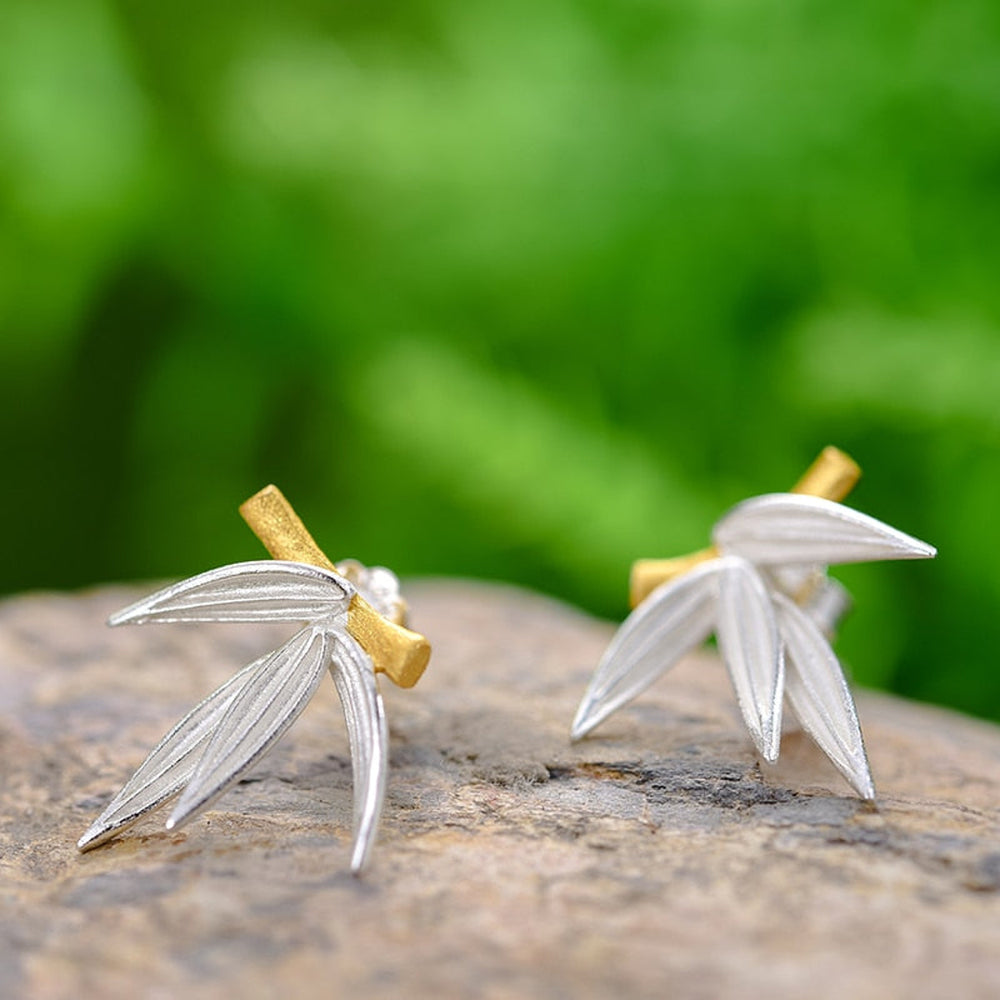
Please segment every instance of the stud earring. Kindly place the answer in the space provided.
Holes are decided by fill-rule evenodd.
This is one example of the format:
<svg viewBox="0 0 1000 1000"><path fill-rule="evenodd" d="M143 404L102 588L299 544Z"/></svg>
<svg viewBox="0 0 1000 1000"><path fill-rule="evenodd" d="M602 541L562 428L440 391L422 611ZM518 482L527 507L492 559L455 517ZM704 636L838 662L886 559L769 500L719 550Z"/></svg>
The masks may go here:
<svg viewBox="0 0 1000 1000"><path fill-rule="evenodd" d="M672 560L640 560L632 566L631 587L632 613L617 631L598 666L576 714L570 735L578 740L634 697L714 632L750 736L765 761L774 762L779 754L783 701L787 703L803 727L862 798L874 799L875 793L853 698L828 639L851 602L843 587L826 577L827 565L874 560L932 558L935 548L839 503L850 492L861 471L846 454L827 447L791 493L754 497L736 506L714 526L712 548Z"/></svg>
<svg viewBox="0 0 1000 1000"><path fill-rule="evenodd" d="M351 747L354 785L354 842L350 865L355 873L365 868L376 833L386 788L388 753L387 723L375 672L385 672L398 686L413 687L425 669L431 649L426 638L403 627L406 611L394 574L383 568L367 569L353 560L334 566L324 555L279 489L269 485L239 508L245 520L275 558L220 567L170 586L110 617L110 625L182 622L284 622L307 623L280 648L247 666L200 703L167 734L78 842L81 852L100 845L149 812L180 795L165 826L175 830L207 808L270 750L303 710L329 667L342 703Z"/></svg>

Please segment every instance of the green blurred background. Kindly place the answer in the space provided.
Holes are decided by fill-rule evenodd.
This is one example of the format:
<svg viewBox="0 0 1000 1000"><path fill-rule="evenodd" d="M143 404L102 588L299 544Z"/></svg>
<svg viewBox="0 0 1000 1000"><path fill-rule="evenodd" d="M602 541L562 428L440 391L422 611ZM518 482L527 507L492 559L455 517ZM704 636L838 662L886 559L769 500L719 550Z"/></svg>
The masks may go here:
<svg viewBox="0 0 1000 1000"><path fill-rule="evenodd" d="M995 0L824 2L817 0L592 0L230 3L2 0L0 4L0 443L2 459L0 591L179 576L263 554L234 509L266 481L279 482L329 553L389 564L405 575L460 574L525 583L616 619L624 614L631 559L701 547L715 518L743 496L789 487L826 442L851 451L867 472L851 503L941 548L937 562L851 566L837 572L858 600L838 647L858 680L998 719L1000 413L1000 7Z"/></svg>

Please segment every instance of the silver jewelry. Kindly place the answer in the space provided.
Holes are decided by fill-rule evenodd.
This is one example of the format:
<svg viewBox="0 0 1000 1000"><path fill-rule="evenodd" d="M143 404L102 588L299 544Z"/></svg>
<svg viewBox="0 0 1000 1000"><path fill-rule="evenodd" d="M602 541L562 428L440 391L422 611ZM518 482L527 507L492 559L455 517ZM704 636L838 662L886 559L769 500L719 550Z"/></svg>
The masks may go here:
<svg viewBox="0 0 1000 1000"><path fill-rule="evenodd" d="M411 687L422 675L431 650L425 638L402 627L405 610L395 575L380 566L370 570L350 559L337 568L324 557L278 490L270 486L243 505L242 514L273 551L299 551L314 562L274 560L241 563L217 568L166 588L112 616L109 625L187 622L306 622L283 646L250 664L197 705L163 739L77 843L81 852L102 844L151 811L179 795L165 826L176 830L209 806L271 749L307 705L328 667L341 700L350 741L354 783L354 843L350 867L359 873L368 861L383 805L387 777L388 737L384 707L374 671L386 672L400 686Z"/></svg>
<svg viewBox="0 0 1000 1000"><path fill-rule="evenodd" d="M778 759L784 698L802 725L860 796L871 800L875 793L853 698L827 637L850 602L844 589L824 576L826 565L873 560L930 558L937 554L931 546L827 498L791 493L756 497L737 506L714 526L712 551L689 558L690 569L656 587L619 628L595 672L572 725L572 737L577 740L642 691L714 631L752 741L767 762Z"/></svg>

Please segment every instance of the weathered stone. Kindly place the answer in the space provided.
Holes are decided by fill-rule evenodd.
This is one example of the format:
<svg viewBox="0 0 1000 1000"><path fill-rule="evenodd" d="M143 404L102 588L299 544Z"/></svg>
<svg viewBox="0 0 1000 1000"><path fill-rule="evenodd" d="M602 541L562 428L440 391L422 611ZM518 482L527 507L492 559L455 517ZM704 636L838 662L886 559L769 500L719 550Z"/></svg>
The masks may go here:
<svg viewBox="0 0 1000 1000"><path fill-rule="evenodd" d="M208 813L180 832L167 833L157 812L101 849L80 856L74 842L161 735L198 699L290 631L250 626L103 628L106 615L139 596L135 589L107 588L74 596L28 595L0 604L0 899L0 997L435 997L804 997L994 997L1000 995L1000 729L950 713L868 693L858 701L880 799L876 809L859 802L807 737L786 731L778 765L762 766L745 737L724 672L712 653L692 657L576 747L568 743L569 720L612 629L555 602L506 587L433 582L408 589L415 623L435 644L431 666L416 690L385 688L393 754L388 797L370 872L358 880L348 873L351 820L351 763L333 684L325 682L313 703L269 757Z"/></svg>

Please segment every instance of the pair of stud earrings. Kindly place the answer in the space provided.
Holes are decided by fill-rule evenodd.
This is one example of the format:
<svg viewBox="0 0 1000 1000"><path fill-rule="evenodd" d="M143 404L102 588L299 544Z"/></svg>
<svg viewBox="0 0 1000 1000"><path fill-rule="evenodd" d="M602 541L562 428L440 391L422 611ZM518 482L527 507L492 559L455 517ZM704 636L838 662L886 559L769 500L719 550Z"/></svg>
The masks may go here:
<svg viewBox="0 0 1000 1000"><path fill-rule="evenodd" d="M411 687L420 679L431 654L427 639L405 628L406 608L395 576L385 568L368 569L353 560L331 564L277 488L269 485L239 509L274 559L227 565L170 586L112 616L110 625L182 622L306 622L283 646L245 667L193 709L161 741L78 842L81 852L100 845L162 804L177 799L165 826L176 829L211 805L276 743L307 705L329 667L341 700L350 741L354 786L354 839L350 866L356 874L366 866L377 831L387 781L388 729L375 672L386 673L398 686ZM861 474L856 464L839 450L827 447L791 493L760 496L740 503L714 526L712 548L675 560L640 560L632 566L632 612L617 632L593 675L570 731L579 740L714 632L750 736L765 761L777 760L785 700L803 727L863 799L875 794L853 699L829 639L850 601L844 589L825 575L831 563L934 557L933 547L841 504Z"/></svg>

